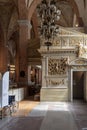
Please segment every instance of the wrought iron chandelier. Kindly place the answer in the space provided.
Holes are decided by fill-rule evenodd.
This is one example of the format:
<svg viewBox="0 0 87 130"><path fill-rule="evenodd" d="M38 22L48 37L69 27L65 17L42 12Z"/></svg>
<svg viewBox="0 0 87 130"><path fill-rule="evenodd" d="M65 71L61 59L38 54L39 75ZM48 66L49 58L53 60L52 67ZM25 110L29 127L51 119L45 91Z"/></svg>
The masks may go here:
<svg viewBox="0 0 87 130"><path fill-rule="evenodd" d="M49 46L53 45L52 44L51 40L55 37L59 30L59 26L58 26L57 22L60 18L61 12L59 9L57 9L55 0L42 0L41 3L38 8L39 15L41 19L40 28L39 26L41 36L45 39L46 42L44 43L47 47L47 50L49 50Z"/></svg>

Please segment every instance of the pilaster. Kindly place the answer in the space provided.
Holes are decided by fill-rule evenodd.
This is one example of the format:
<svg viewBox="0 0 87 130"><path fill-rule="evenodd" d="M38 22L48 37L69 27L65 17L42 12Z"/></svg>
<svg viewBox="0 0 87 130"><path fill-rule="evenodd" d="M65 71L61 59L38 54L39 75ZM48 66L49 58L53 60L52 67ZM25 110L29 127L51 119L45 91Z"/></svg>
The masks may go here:
<svg viewBox="0 0 87 130"><path fill-rule="evenodd" d="M46 78L45 80L46 76L46 59L45 55L42 59L42 87L46 87Z"/></svg>
<svg viewBox="0 0 87 130"><path fill-rule="evenodd" d="M28 39L30 39L30 31L32 27L30 21L28 20L18 20L19 26L21 27L25 26L23 27L28 29L27 30Z"/></svg>

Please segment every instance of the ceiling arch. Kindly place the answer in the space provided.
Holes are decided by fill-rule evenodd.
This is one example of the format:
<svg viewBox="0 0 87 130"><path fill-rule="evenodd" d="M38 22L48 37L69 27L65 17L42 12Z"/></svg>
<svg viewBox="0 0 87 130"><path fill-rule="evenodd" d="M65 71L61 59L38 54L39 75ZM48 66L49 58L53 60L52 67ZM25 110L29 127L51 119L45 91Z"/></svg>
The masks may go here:
<svg viewBox="0 0 87 130"><path fill-rule="evenodd" d="M42 0L33 0L32 4L31 5L28 10L28 16L30 20L32 16L35 11L35 10L37 6L41 1ZM79 17L79 11L76 3L75 0L55 0L58 2L68 2L72 8L75 13L76 13L77 17Z"/></svg>
<svg viewBox="0 0 87 130"><path fill-rule="evenodd" d="M75 0L56 0L57 5L59 9L60 9L62 13L61 12L61 17L59 21L58 22L59 25L66 27L73 27L74 15L75 13L76 17L76 21L78 21L78 25L80 25L79 22L80 24L79 20L81 20L79 16L79 11L76 3ZM28 11L28 16L29 20L31 20L33 16L33 13L36 12L36 9L38 5L41 1L42 0L36 0L38 1L34 0L33 1Z"/></svg>

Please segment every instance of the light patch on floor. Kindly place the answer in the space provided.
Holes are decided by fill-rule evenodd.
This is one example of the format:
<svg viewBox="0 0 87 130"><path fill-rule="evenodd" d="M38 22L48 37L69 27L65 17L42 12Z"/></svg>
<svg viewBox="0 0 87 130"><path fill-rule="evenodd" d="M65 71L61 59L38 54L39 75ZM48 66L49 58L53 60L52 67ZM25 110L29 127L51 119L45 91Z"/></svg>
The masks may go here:
<svg viewBox="0 0 87 130"><path fill-rule="evenodd" d="M78 129L71 113L68 108L68 103L62 102L55 102L51 103L53 102L50 102L46 103L47 105L48 103L48 110L45 117L44 118L44 119L41 126L40 130L78 130ZM44 102L44 107L45 105L45 104Z"/></svg>
<svg viewBox="0 0 87 130"><path fill-rule="evenodd" d="M34 117L36 117L45 116L48 109L48 105L46 104L47 105L43 104L40 104L36 106L29 114L29 116Z"/></svg>
<svg viewBox="0 0 87 130"><path fill-rule="evenodd" d="M54 111L69 111L68 106L66 103L58 103L54 105L49 105L49 107L48 111L51 111L49 110Z"/></svg>

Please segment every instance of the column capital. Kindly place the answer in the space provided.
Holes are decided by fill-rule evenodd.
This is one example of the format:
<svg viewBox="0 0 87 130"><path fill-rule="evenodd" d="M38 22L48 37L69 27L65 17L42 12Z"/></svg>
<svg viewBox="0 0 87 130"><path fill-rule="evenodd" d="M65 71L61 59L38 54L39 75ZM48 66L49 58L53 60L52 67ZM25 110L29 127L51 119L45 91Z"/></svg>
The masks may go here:
<svg viewBox="0 0 87 130"><path fill-rule="evenodd" d="M28 26L31 30L32 26L29 20L18 20L19 25L21 25Z"/></svg>

